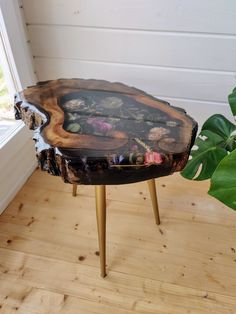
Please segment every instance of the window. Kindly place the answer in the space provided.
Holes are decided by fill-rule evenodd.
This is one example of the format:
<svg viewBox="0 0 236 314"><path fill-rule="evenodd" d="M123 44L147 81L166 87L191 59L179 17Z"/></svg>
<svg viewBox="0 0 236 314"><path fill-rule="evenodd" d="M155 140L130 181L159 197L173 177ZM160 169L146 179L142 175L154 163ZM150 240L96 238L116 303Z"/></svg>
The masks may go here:
<svg viewBox="0 0 236 314"><path fill-rule="evenodd" d="M5 98L6 102L1 114L2 128L2 136L0 136L0 215L33 171L36 165L34 146L32 139L32 135L20 120L15 121L12 109L15 91L19 91L28 86L34 84L36 80L32 64L32 59L27 42L27 37L24 28L24 19L22 19L19 0L0 0L0 59L1 73L3 73L4 79L2 79L2 94ZM10 96L8 105L7 102L6 90ZM9 124L4 126L3 120ZM8 112L7 108L11 109Z"/></svg>
<svg viewBox="0 0 236 314"><path fill-rule="evenodd" d="M16 92L16 88L14 82L10 69L9 64L5 50L2 36L2 32L0 32L0 89L0 142L1 142L8 137L13 129L18 125L14 118L13 101L14 93Z"/></svg>
<svg viewBox="0 0 236 314"><path fill-rule="evenodd" d="M31 56L28 47L24 26L20 10L20 5L18 0L0 0L0 149L18 131L23 127L23 123L20 121L15 121L13 105L15 92L21 90L28 85L32 85L35 79L31 62Z"/></svg>
<svg viewBox="0 0 236 314"><path fill-rule="evenodd" d="M9 93L9 89L7 86L5 76L3 73L3 68L1 64L0 65L0 121L4 120L5 119L13 119L13 115L12 104L11 99Z"/></svg>
<svg viewBox="0 0 236 314"><path fill-rule="evenodd" d="M14 110L13 106L14 96L15 93L18 88L17 83L17 74L14 70L13 60L11 57L11 50L2 14L1 11L0 18L0 148L4 143L11 135L20 124L19 122L15 121L14 116Z"/></svg>

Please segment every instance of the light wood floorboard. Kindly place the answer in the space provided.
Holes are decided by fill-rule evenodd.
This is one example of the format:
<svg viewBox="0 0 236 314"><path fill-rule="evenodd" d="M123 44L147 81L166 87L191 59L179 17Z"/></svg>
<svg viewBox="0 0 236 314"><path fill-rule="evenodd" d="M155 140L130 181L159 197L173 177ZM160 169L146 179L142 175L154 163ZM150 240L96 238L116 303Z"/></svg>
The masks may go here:
<svg viewBox="0 0 236 314"><path fill-rule="evenodd" d="M0 217L0 313L78 313L84 314L97 313L130 314L135 313L170 314L201 313L227 314L236 312L236 213L207 195L208 182L191 182L185 180L178 174L156 180L161 220L161 226L155 225L147 184L143 182L135 184L119 186L108 186L107 191L107 259L108 275L105 279L99 278L99 262L94 192L94 186L78 186L78 197L72 197L72 185L64 184L60 179L36 170L12 202Z"/></svg>

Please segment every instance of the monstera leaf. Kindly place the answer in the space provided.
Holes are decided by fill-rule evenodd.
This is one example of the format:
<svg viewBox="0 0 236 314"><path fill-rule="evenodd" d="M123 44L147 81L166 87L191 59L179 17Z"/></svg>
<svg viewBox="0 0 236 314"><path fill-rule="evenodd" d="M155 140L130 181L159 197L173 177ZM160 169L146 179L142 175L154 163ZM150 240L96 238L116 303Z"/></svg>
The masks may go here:
<svg viewBox="0 0 236 314"><path fill-rule="evenodd" d="M208 130L221 137L224 141L225 142L224 146L226 150L231 151L235 149L236 147L235 137L236 133L236 126L223 116L219 114L216 114L212 116L203 124L202 130Z"/></svg>
<svg viewBox="0 0 236 314"><path fill-rule="evenodd" d="M230 152L236 148L236 143L235 139L236 131L236 126L233 124L223 116L219 114L217 114L210 117L203 125L202 130L200 134L197 138L193 147L190 154L190 158L185 168L181 173L185 178L197 180L203 180L211 178L216 168L221 160L226 156L228 151Z"/></svg>
<svg viewBox="0 0 236 314"><path fill-rule="evenodd" d="M227 155L227 151L224 147L224 138L207 130L203 130L200 134L196 140L191 152L189 160L185 168L181 173L183 177L190 179L199 180L204 180L210 178L215 170L220 161Z"/></svg>
<svg viewBox="0 0 236 314"><path fill-rule="evenodd" d="M236 88L234 88L233 92L229 95L228 99L231 109L232 112L235 120L236 120Z"/></svg>
<svg viewBox="0 0 236 314"><path fill-rule="evenodd" d="M212 196L216 198L231 208L236 210L236 150L231 153L220 162L213 175L211 179L211 184L210 189L208 193Z"/></svg>
<svg viewBox="0 0 236 314"><path fill-rule="evenodd" d="M208 193L236 211L236 126L220 114L215 114L208 119L204 124L201 132L197 138L191 151L189 160L185 168L181 173L185 178L197 180L203 180L211 178L211 185ZM236 121L236 87L228 98L231 110Z"/></svg>

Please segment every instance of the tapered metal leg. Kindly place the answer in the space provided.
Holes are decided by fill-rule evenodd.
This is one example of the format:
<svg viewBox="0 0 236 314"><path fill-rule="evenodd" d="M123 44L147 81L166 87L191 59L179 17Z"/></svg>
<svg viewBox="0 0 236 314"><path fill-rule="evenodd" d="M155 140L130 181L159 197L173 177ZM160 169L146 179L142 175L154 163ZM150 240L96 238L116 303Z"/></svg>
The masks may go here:
<svg viewBox="0 0 236 314"><path fill-rule="evenodd" d="M74 198L77 194L77 184L73 184L72 196L73 194Z"/></svg>
<svg viewBox="0 0 236 314"><path fill-rule="evenodd" d="M104 185L97 185L96 187L95 185L96 205L97 222L98 232L99 247L100 255L100 259L101 277L105 277L106 275L106 186Z"/></svg>
<svg viewBox="0 0 236 314"><path fill-rule="evenodd" d="M154 179L151 179L147 181L149 189L151 199L156 223L158 226L160 223L160 219L158 205L156 190L155 181Z"/></svg>

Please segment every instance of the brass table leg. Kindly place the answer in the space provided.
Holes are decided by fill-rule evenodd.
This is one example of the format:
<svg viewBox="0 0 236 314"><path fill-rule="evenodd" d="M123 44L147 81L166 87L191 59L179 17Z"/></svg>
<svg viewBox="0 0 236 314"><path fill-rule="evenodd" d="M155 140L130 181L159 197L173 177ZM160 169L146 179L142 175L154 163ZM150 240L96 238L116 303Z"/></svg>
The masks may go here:
<svg viewBox="0 0 236 314"><path fill-rule="evenodd" d="M147 180L148 185L151 199L156 223L158 226L160 223L160 219L158 207L157 196L156 192L155 179L149 179L151 180Z"/></svg>
<svg viewBox="0 0 236 314"><path fill-rule="evenodd" d="M77 194L77 184L73 184L72 196L73 194L74 198Z"/></svg>
<svg viewBox="0 0 236 314"><path fill-rule="evenodd" d="M96 187L95 185L96 206L97 221L98 235L99 243L100 259L101 277L105 277L106 275L106 186L104 185L97 185Z"/></svg>

